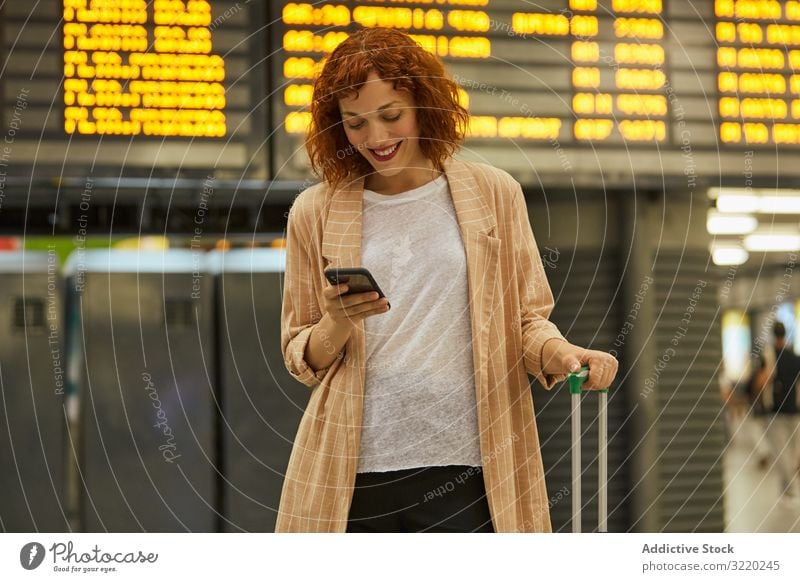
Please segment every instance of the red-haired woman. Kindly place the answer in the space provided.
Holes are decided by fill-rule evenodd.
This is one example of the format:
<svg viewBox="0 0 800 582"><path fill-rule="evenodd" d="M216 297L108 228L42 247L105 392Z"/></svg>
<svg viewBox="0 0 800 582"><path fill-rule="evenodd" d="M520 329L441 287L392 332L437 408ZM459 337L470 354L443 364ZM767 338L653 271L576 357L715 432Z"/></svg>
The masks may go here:
<svg viewBox="0 0 800 582"><path fill-rule="evenodd" d="M452 157L464 135L469 113L458 103L457 84L445 74L441 62L400 31L375 28L358 30L333 51L315 83L307 148L313 168L323 181L299 194L289 212L281 333L283 356L292 376L312 389L289 461L275 531L416 531L507 532L550 531L551 525L528 371L548 389L582 364L591 366L586 388L607 388L617 372L617 361L609 354L570 345L547 318L554 304L530 225L521 186L508 173L485 164L459 161ZM322 272L328 267L361 267L369 269L387 296L386 301L369 292L345 295L346 285L328 285Z"/></svg>

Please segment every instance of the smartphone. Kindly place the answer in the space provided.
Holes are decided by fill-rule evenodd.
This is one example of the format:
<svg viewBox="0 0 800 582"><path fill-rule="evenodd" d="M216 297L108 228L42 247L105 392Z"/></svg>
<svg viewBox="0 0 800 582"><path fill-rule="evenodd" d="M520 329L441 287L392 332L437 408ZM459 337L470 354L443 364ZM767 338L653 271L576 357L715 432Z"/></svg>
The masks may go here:
<svg viewBox="0 0 800 582"><path fill-rule="evenodd" d="M346 268L336 267L332 267L325 270L324 274L326 278L331 284L336 285L345 283L349 286L343 296L359 293L370 292L377 292L380 299L385 296L372 275L365 267L350 267Z"/></svg>

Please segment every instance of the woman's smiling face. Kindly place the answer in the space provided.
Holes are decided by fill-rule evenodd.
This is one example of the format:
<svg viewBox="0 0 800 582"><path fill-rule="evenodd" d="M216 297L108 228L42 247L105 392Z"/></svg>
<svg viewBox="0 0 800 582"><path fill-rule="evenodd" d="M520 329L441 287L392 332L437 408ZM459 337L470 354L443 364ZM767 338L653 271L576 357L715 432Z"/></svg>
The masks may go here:
<svg viewBox="0 0 800 582"><path fill-rule="evenodd" d="M430 168L431 164L423 155L419 147L419 134L413 101L407 93L395 90L391 82L382 80L373 70L369 75L365 84L359 88L358 93L339 100L339 106L342 116L344 131L350 143L358 148L359 152L366 158L377 173L384 177L396 176L407 169L412 173Z"/></svg>

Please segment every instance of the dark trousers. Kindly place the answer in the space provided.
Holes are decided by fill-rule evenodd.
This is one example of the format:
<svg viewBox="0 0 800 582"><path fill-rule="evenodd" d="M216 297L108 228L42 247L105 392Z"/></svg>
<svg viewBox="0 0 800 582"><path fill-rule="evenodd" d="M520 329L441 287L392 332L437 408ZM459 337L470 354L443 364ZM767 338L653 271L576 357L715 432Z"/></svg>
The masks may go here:
<svg viewBox="0 0 800 582"><path fill-rule="evenodd" d="M384 472L358 473L348 520L347 532L494 532L485 490L481 467L453 465L424 467Z"/></svg>

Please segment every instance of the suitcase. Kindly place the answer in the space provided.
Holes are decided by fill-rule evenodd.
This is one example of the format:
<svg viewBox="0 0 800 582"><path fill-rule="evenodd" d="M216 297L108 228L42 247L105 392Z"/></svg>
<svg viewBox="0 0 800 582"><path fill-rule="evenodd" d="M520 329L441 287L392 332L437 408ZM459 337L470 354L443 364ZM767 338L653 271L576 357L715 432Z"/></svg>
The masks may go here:
<svg viewBox="0 0 800 582"><path fill-rule="evenodd" d="M572 490L572 533L581 533L581 413L580 415L582 386L588 376L589 366L584 366L579 370L568 375L571 398L571 432ZM607 532L607 395L608 389L603 390L591 390L598 393L598 532Z"/></svg>

